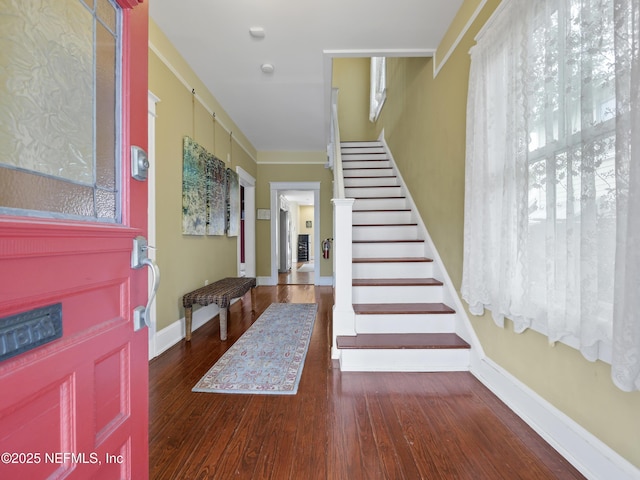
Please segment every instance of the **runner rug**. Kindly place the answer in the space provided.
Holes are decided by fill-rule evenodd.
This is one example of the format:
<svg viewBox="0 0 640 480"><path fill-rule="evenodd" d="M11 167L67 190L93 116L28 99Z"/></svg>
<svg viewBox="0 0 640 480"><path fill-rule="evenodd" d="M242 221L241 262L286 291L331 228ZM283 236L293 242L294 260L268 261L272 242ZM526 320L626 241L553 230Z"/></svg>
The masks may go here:
<svg viewBox="0 0 640 480"><path fill-rule="evenodd" d="M227 393L292 394L296 394L309 344L318 304L272 303L254 323L200 380L192 390L196 392Z"/></svg>

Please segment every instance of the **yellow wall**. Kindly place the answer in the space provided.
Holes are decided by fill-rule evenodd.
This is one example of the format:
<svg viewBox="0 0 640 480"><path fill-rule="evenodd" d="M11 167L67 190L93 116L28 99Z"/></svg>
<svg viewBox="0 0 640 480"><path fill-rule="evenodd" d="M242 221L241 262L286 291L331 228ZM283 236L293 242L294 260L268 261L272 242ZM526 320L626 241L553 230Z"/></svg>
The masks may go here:
<svg viewBox="0 0 640 480"><path fill-rule="evenodd" d="M205 280L212 282L224 277L237 275L237 237L229 238L225 236L188 236L182 234L182 154L183 136L189 136L208 150L226 162L230 153L231 163L227 163L227 167L234 168L240 166L253 176L257 176L257 164L235 141L229 142L229 134L213 118L206 109L178 79L165 63L171 64L216 114L216 118L224 123L246 147L251 145L243 136L224 111L174 49L154 23L150 21L150 42L167 62L163 62L153 49L149 51L149 90L160 99L156 109L156 164L152 166L156 174L156 234L157 262L161 270L162 279L157 296L157 329L162 330L184 315L180 298L186 293L204 285ZM252 156L258 156L254 149Z"/></svg>
<svg viewBox="0 0 640 480"><path fill-rule="evenodd" d="M387 99L376 127L378 133L383 129L389 146L455 286L459 291L462 272L464 179L466 103L470 58L468 54L475 35L498 4L499 0L489 0L435 79L431 58L387 59ZM489 315L470 318L487 356L635 465L640 466L640 393L624 393L612 384L609 365L600 362L590 363L577 351L561 344L551 347L544 336L532 331L515 335L511 322L506 329L497 328ZM477 6L478 0L467 0L445 38L451 45Z"/></svg>
<svg viewBox="0 0 640 480"><path fill-rule="evenodd" d="M375 125L368 120L369 114L369 98L370 58L334 58L333 63L333 75L332 86L339 89L338 102L338 120L340 128L341 141L358 141L373 140L377 139ZM363 81L366 86L363 88Z"/></svg>

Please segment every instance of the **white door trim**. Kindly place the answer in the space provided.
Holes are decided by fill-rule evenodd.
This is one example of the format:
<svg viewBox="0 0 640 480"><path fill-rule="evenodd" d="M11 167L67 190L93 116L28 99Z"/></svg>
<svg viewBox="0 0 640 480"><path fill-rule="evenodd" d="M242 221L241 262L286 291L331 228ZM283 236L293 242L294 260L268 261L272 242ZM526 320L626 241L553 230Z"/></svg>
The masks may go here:
<svg viewBox="0 0 640 480"><path fill-rule="evenodd" d="M255 197L255 178L239 166L236 166L236 172L238 173L240 185L244 188L244 212L245 216L244 220L245 232L244 230L245 248L245 263L244 274L248 277L256 277L256 220ZM240 275L241 268L240 265L240 236L238 236L237 251L238 275Z"/></svg>
<svg viewBox="0 0 640 480"><path fill-rule="evenodd" d="M314 250L316 257L320 251L320 182L270 182L271 200L271 239L270 243L271 249L271 274L267 282L268 285L277 285L278 281L278 276L279 254L277 246L279 221L279 210L278 200L280 193L286 191L291 190L314 191ZM314 273L314 285L320 285L320 273L319 262L316 262Z"/></svg>

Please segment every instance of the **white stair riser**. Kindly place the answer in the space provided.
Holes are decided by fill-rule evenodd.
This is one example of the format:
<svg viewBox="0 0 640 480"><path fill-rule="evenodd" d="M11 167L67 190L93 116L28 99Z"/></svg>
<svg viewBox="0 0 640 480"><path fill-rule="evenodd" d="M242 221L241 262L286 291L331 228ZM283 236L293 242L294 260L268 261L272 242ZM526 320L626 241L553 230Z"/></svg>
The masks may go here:
<svg viewBox="0 0 640 480"><path fill-rule="evenodd" d="M418 239L418 229L416 225L395 225L391 226L353 226L352 233L353 240L413 240Z"/></svg>
<svg viewBox="0 0 640 480"><path fill-rule="evenodd" d="M340 146L343 147L383 147L382 143L378 141L343 141L345 142L340 142Z"/></svg>
<svg viewBox="0 0 640 480"><path fill-rule="evenodd" d="M354 201L353 210L374 210L387 209L391 210L396 209L404 209L407 205L406 198L400 197L398 198L358 198ZM350 199L355 197L346 197Z"/></svg>
<svg viewBox="0 0 640 480"><path fill-rule="evenodd" d="M391 333L453 333L455 330L455 314L375 314L371 315L365 314L356 314L355 318L356 326L356 331L358 334Z"/></svg>
<svg viewBox="0 0 640 480"><path fill-rule="evenodd" d="M393 176L388 177L371 177L349 178L345 178L344 181L345 188L356 187L362 187L366 186L375 187L398 186L398 182L397 177Z"/></svg>
<svg viewBox="0 0 640 480"><path fill-rule="evenodd" d="M378 257L387 258L412 257L421 257L425 256L425 246L424 242L409 242L405 243L397 242L395 243L354 243L352 247L352 256L355 258L374 258Z"/></svg>
<svg viewBox="0 0 640 480"><path fill-rule="evenodd" d="M429 278L433 277L433 262L400 262L392 263L387 262L383 263L352 263L352 277L355 279L371 279L394 278Z"/></svg>
<svg viewBox="0 0 640 480"><path fill-rule="evenodd" d="M442 286L354 286L352 289L353 304L364 303L432 303L442 302L443 298L442 290Z"/></svg>
<svg viewBox="0 0 640 480"><path fill-rule="evenodd" d="M402 195L402 188L399 186L383 186L379 187L359 187L355 188L345 187L345 196L349 198L367 198L390 197L397 197Z"/></svg>
<svg viewBox="0 0 640 480"><path fill-rule="evenodd" d="M354 211L352 214L352 220L353 224L394 224L409 223L413 221L411 211Z"/></svg>
<svg viewBox="0 0 640 480"><path fill-rule="evenodd" d="M380 145L370 145L372 146L366 145L368 146L350 147L345 147L341 149L341 155L366 154L386 154L384 148Z"/></svg>
<svg viewBox="0 0 640 480"><path fill-rule="evenodd" d="M393 175L393 168L368 169L356 168L350 169L347 167L343 166L343 175L345 180L352 177L376 177Z"/></svg>
<svg viewBox="0 0 640 480"><path fill-rule="evenodd" d="M405 372L409 371L420 372L461 371L469 371L470 355L468 349L398 349L394 350L388 349L341 349L340 367L341 371L388 371Z"/></svg>
<svg viewBox="0 0 640 480"><path fill-rule="evenodd" d="M343 168L362 168L366 169L377 168L390 168L391 166L390 161L382 159L378 160L343 160Z"/></svg>

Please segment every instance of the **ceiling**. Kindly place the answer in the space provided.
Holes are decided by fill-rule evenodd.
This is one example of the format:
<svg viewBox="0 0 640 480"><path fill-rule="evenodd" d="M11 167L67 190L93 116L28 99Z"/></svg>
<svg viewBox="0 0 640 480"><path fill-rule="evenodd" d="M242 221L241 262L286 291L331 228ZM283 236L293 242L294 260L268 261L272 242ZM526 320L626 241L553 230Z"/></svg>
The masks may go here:
<svg viewBox="0 0 640 480"><path fill-rule="evenodd" d="M288 191L280 192L288 201L297 203L298 205L313 206L314 204L314 190L306 190L304 191Z"/></svg>
<svg viewBox="0 0 640 480"><path fill-rule="evenodd" d="M430 56L435 50L463 0L327 0L311 2L304 0L150 0L151 17L258 151L325 151L331 86L331 58L379 55L390 56ZM264 30L264 38L252 38L249 28L260 27ZM275 70L270 74L262 73L260 66L265 63L273 64Z"/></svg>

